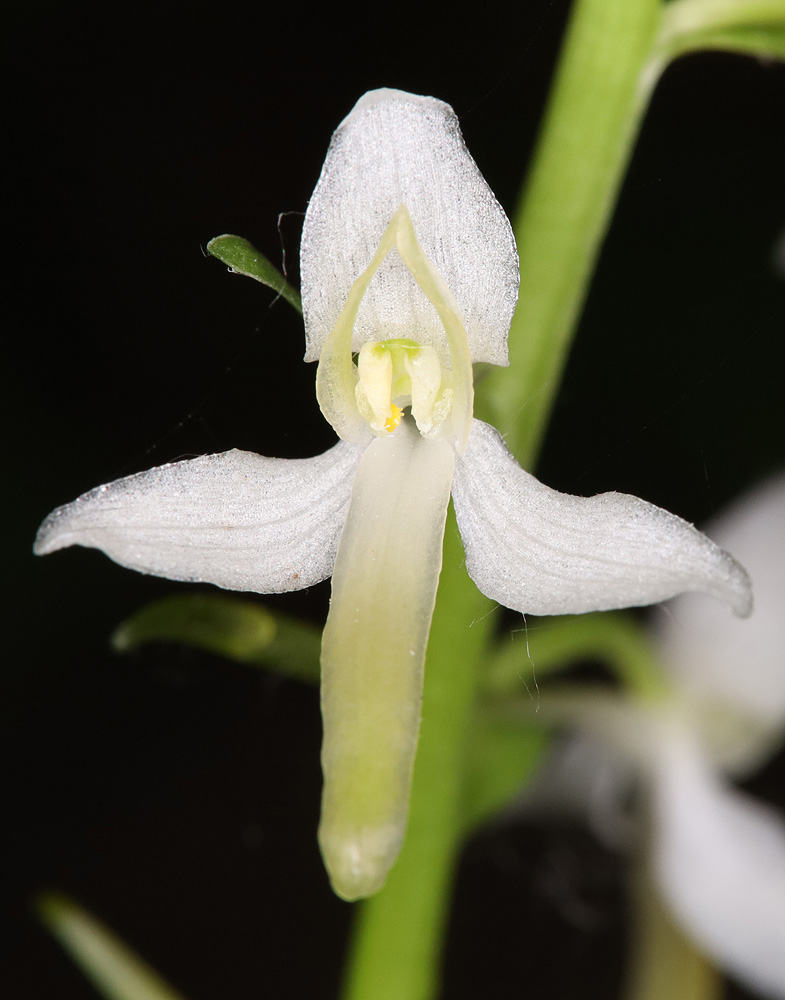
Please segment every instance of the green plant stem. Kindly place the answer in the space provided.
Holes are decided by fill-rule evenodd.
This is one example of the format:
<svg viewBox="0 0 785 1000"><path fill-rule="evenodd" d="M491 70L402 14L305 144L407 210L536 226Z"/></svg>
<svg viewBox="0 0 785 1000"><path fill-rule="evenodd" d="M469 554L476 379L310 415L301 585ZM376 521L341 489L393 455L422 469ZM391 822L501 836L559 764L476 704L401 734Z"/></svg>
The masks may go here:
<svg viewBox="0 0 785 1000"><path fill-rule="evenodd" d="M345 1000L424 1000L437 994L440 955L451 888L464 825L461 818L463 755L475 688L477 659L491 632L491 618L481 617L488 604L467 577L463 564L463 551L452 512L447 523L443 568L426 661L421 733L415 765L408 830L403 850L382 891L360 905L344 992Z"/></svg>
<svg viewBox="0 0 785 1000"><path fill-rule="evenodd" d="M525 200L515 220L523 277L522 296L510 336L511 370L490 375L483 385L483 399L493 402L493 419L508 437L514 452L528 464L533 463L550 413L577 317L646 101L639 81L659 22L660 0L579 0L574 12ZM463 758L475 691L477 662L491 635L491 619L475 621L484 604L465 574L460 544L452 518L448 524L444 563L426 663L422 729L415 766L408 832L403 850L382 891L361 905L343 995L346 1000L425 1000L437 994L439 959L454 873L460 847Z"/></svg>
<svg viewBox="0 0 785 1000"><path fill-rule="evenodd" d="M521 266L521 291L509 338L510 368L493 370L480 386L478 410L505 435L509 447L525 467L533 467L545 430L589 283L654 80L648 73L646 86L642 81L662 12L659 0L578 0L573 11L525 193L513 220Z"/></svg>

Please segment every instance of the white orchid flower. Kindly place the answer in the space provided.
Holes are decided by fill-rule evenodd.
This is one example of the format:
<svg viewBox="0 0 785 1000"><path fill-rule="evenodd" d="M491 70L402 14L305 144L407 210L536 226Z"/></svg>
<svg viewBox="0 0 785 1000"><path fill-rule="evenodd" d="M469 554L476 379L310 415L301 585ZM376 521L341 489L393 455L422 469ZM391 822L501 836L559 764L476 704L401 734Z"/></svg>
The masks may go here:
<svg viewBox="0 0 785 1000"><path fill-rule="evenodd" d="M656 885L685 932L717 963L766 997L785 1000L785 818L732 787L727 778L745 776L757 769L781 742L785 731L785 476L752 492L713 526L711 534L742 557L755 585L756 608L750 622L740 622L693 594L677 597L655 630L655 646L667 675L668 689L663 697L648 701L599 693L582 700L580 694L563 700L558 696L545 713L572 722L612 757L595 758L594 747L582 745L582 789L606 789L613 758L622 769L616 772L614 795L621 798L631 762L648 789L651 852L649 867ZM590 775L593 759L602 767ZM577 793L573 777L568 776L569 787Z"/></svg>
<svg viewBox="0 0 785 1000"><path fill-rule="evenodd" d="M493 428L473 418L472 361L507 365L507 334L517 295L517 255L509 222L468 152L452 108L432 98L381 89L365 95L337 129L306 215L300 252L307 360L319 360L316 379L318 403L342 441L321 456L305 460L270 459L238 450L170 464L99 487L49 515L40 530L35 550L42 554L74 544L99 548L123 566L177 580L206 581L228 589L272 593L306 588L332 575L332 598L323 640L324 792L319 839L334 888L347 899L369 895L381 886L403 840L419 718L425 654L440 570L443 534L451 489L465 549L467 570L483 594L516 610L541 614L580 612L657 602L685 590L707 590L745 615L750 601L746 574L735 561L689 524L637 498L612 493L588 499L562 495L545 487L518 466Z"/></svg>

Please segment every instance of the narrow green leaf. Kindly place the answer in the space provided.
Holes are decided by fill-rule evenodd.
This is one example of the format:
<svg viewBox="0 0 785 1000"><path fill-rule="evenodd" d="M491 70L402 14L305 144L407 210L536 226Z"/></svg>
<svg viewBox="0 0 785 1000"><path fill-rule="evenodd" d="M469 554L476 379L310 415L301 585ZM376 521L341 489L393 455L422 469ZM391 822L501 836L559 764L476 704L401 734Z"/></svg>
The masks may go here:
<svg viewBox="0 0 785 1000"><path fill-rule="evenodd" d="M653 63L662 64L686 53L709 49L730 51L765 58L785 58L785 0L674 0L665 6L660 30L657 37L653 55Z"/></svg>
<svg viewBox="0 0 785 1000"><path fill-rule="evenodd" d="M533 619L525 634L500 642L489 656L480 677L481 692L495 698L524 694L527 686L536 687L537 681L548 674L567 667L580 660L594 659L604 662L628 690L644 697L657 697L663 692L666 682L645 630L632 616L615 612Z"/></svg>
<svg viewBox="0 0 785 1000"><path fill-rule="evenodd" d="M747 27L706 32L679 40L682 44L676 48L671 57L699 50L713 50L734 52L764 58L785 59L785 26L779 29Z"/></svg>
<svg viewBox="0 0 785 1000"><path fill-rule="evenodd" d="M250 277L273 289L302 315L302 304L300 295L264 254L259 251L249 242L242 237L226 234L212 239L207 245L207 251L229 267L232 272Z"/></svg>
<svg viewBox="0 0 785 1000"><path fill-rule="evenodd" d="M174 989L122 941L93 916L64 895L56 893L44 893L35 900L35 909L40 919L106 1000L184 1000L183 995Z"/></svg>
<svg viewBox="0 0 785 1000"><path fill-rule="evenodd" d="M169 642L180 643L209 651L240 663L267 668L287 676L310 682L319 682L320 630L310 624L276 613L252 601L227 595L207 593L178 595L166 598L142 608L118 627L111 638L116 651L125 652L149 642Z"/></svg>

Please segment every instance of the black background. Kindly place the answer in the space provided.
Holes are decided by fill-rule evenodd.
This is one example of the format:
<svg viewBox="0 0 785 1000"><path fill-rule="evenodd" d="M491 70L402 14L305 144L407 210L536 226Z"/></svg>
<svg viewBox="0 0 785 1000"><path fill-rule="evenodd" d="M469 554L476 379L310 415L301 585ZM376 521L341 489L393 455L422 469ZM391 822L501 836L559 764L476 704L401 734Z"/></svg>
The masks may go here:
<svg viewBox="0 0 785 1000"><path fill-rule="evenodd" d="M139 606L183 587L123 571L95 553L75 550L36 562L29 553L36 526L51 508L104 481L179 457L236 447L289 457L318 453L333 440L313 398L314 367L303 365L300 322L287 305L203 255L205 242L222 231L242 233L297 277L298 230L333 129L365 90L386 85L441 97L456 107L469 147L502 203L511 210L528 159L568 7L563 1L487 6L459 16L454 5L396 4L359 9L234 3L108 5L89 1L21 4L9 13L3 53L12 117L5 136L9 204L4 396L6 625L3 685L4 867L1 991L20 1000L96 995L28 913L30 893L45 885L68 891L106 920L191 999L336 997L351 909L330 894L317 851L319 715L315 691L191 651L157 647L123 660L107 650L111 629ZM728 55L704 54L671 66L656 92L603 254L538 471L549 485L583 495L611 489L635 493L699 523L785 459L782 377L785 279L774 271L774 247L785 229L785 68ZM625 936L620 862L580 831L505 823L479 835L465 853L448 948L445 998L611 998L621 977ZM270 600L284 610L323 620L329 590ZM755 780L755 790L784 806L782 757Z"/></svg>

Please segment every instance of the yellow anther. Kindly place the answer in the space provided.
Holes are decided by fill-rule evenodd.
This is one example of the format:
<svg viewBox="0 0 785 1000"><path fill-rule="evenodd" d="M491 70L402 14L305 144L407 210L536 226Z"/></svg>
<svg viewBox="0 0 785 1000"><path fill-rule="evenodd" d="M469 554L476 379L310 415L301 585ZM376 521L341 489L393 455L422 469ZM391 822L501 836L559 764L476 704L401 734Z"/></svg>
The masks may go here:
<svg viewBox="0 0 785 1000"><path fill-rule="evenodd" d="M384 424L385 430L391 433L398 427L403 416L403 410L395 404L393 402L390 409L390 415Z"/></svg>

